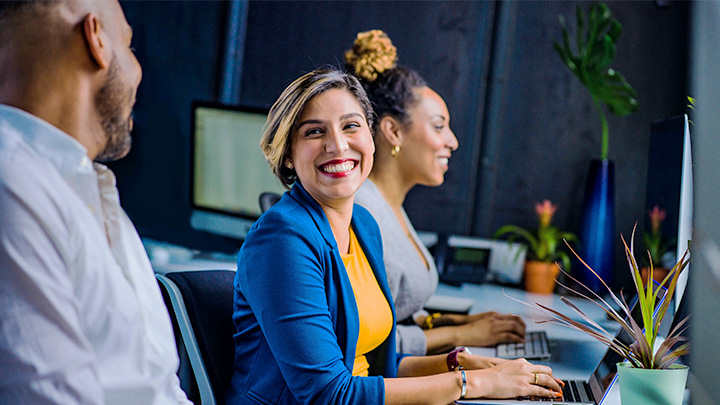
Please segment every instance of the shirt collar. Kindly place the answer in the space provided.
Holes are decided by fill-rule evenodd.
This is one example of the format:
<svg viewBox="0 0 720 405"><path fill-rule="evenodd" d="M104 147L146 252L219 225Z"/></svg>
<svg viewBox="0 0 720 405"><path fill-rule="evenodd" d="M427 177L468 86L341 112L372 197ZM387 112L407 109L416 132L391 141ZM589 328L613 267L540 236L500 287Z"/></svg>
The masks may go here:
<svg viewBox="0 0 720 405"><path fill-rule="evenodd" d="M61 172L93 169L92 163L87 155L87 149L74 138L40 118L20 109L6 105L0 103L0 120L15 128L20 137L34 150L46 159Z"/></svg>

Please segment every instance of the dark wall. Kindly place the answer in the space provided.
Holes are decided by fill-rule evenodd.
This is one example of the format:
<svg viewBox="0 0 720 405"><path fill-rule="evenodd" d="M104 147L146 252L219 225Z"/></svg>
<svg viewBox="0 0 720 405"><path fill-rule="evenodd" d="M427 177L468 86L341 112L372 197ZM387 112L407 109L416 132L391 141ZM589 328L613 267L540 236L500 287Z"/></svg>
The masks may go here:
<svg viewBox="0 0 720 405"><path fill-rule="evenodd" d="M554 224L577 233L588 162L600 154L600 123L587 92L553 53L552 40L561 38L557 15L564 14L572 27L576 2L353 2L253 2L249 3L240 103L268 107L287 84L302 73L327 64L342 66L342 56L359 31L378 28L387 32L397 47L401 63L419 71L446 100L460 145L451 162L444 186L433 189L418 186L409 196L405 208L418 229L488 236L503 223L534 226L533 202L547 197L560 205ZM115 164L124 205L142 233L199 248L222 246L226 241L189 230L188 160L190 104L193 99L218 100L228 2L125 2L121 3L135 32L135 44L144 72L136 109L135 145L129 157ZM629 2L608 2L614 16L624 25L613 67L622 73L637 91L641 110L629 117L610 117L610 156L616 167L617 231L628 235L636 220L643 224L648 141L650 122L685 112L688 15L689 3Z"/></svg>
<svg viewBox="0 0 720 405"><path fill-rule="evenodd" d="M481 138L477 124L481 122L484 97L484 86L495 7L494 2L250 2L241 102L270 106L283 89L302 73L327 64L344 67L343 54L352 44L358 32L373 29L383 29L397 46L400 63L418 71L438 93L446 99L451 116L451 125L462 146L453 156L446 182L441 190L421 190L408 201L408 206L420 229L430 229L444 232L467 233L471 230L475 177Z"/></svg>
<svg viewBox="0 0 720 405"><path fill-rule="evenodd" d="M488 114L482 135L484 139L476 199L477 210L472 225L473 234L489 235L500 226L509 223L530 227L536 226L533 202L546 198L559 204L554 223L560 227L577 233L580 229L581 212L589 161L600 156L601 144L601 123L588 92L561 62L552 47L552 41L562 38L557 15L562 14L574 33L576 2L502 2L496 37L505 40L493 53L493 73L489 80ZM686 112L686 94L688 27L688 3L672 3L666 7L658 7L654 1L607 2L616 19L623 25L613 68L622 73L638 94L639 110L626 118L608 115L609 133L609 158L615 163L616 231L629 239L635 221L641 231L647 217L645 203L650 123ZM619 269L627 268L619 238L615 260ZM619 280L622 284L629 279L629 271L619 272ZM586 11L590 4L580 2Z"/></svg>

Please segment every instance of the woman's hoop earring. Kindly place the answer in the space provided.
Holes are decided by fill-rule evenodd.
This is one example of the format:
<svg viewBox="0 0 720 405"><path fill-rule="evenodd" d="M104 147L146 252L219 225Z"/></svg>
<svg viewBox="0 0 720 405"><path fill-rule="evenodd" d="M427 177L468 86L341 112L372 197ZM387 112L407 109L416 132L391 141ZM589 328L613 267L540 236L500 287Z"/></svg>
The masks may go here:
<svg viewBox="0 0 720 405"><path fill-rule="evenodd" d="M396 157L399 153L400 151L400 147L399 145L395 145L391 150L391 155L392 157Z"/></svg>

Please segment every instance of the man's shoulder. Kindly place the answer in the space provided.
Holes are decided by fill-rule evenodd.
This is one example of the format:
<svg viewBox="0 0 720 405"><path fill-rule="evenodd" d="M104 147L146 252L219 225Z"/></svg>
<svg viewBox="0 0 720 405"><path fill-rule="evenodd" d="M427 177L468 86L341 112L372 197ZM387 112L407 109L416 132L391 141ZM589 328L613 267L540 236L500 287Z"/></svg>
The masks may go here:
<svg viewBox="0 0 720 405"><path fill-rule="evenodd" d="M4 222L25 217L29 213L33 215L56 215L62 213L72 197L72 190L57 170L49 163L20 143L9 145L6 141L0 148L0 204L3 208L3 214L0 219Z"/></svg>

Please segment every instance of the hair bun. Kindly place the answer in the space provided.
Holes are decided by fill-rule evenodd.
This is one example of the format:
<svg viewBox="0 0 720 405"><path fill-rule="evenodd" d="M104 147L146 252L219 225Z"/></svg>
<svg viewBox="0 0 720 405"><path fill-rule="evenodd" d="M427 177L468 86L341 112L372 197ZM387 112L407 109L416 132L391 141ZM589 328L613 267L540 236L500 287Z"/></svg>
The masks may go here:
<svg viewBox="0 0 720 405"><path fill-rule="evenodd" d="M390 39L382 30L371 30L364 32L358 33L357 37L352 48L345 53L345 58L346 64L354 70L356 76L371 82L377 79L378 75L396 66L397 58L397 51Z"/></svg>

